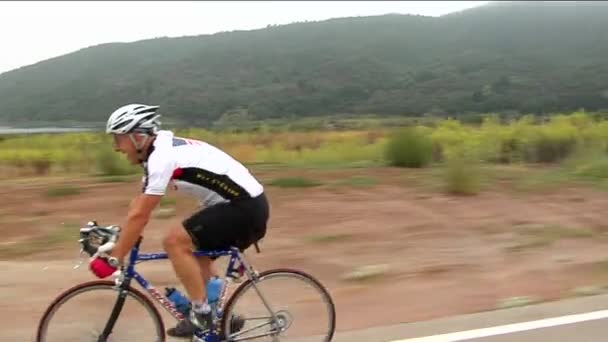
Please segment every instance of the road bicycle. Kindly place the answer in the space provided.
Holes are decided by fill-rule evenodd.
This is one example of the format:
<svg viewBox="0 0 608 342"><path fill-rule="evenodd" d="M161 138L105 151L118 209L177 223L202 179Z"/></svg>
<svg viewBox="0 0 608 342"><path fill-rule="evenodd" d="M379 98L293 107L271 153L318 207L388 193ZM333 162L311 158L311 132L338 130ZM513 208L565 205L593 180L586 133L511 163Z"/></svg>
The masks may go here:
<svg viewBox="0 0 608 342"><path fill-rule="evenodd" d="M210 329L203 331L198 329L191 338L194 342L231 342L264 339L275 341L291 340L290 332L300 319L302 324L293 338L305 337L307 341L331 341L334 335L336 314L334 303L327 289L314 277L302 271L288 268L274 269L259 272L246 260L243 252L234 247L224 250L194 251L194 256L229 257L223 286L215 308ZM69 288L54 299L42 316L38 325L36 342L72 341L67 335L75 333L74 341L152 341L163 342L167 340L163 319L155 306L154 301L163 308L177 321L187 319L167 296L162 294L135 269L136 264L147 261L168 259L167 253L140 253L141 237L130 252L127 263L113 275L115 280L98 280L88 281ZM91 257L107 252L107 246L113 246L120 232L120 227L114 225L103 227L92 221L79 230L80 255L87 254ZM60 322L63 307L86 295L91 297L71 309L63 310L67 322ZM144 307L143 313L137 315L125 306L126 302L134 304L134 308ZM133 279L143 288L150 298L130 285ZM275 302L267 298L273 290L278 292L281 298ZM294 285L303 285L312 292L304 296ZM312 328L311 320L325 322L317 329ZM319 305L325 313L312 312L313 304ZM122 339L116 335L124 330L132 336ZM102 304L113 304L110 310L101 310ZM102 319L89 318L95 313L103 313ZM303 317L296 317L295 312L298 308L303 310ZM229 295L229 291L234 283L242 283ZM144 328L144 322L151 321L152 328ZM124 322L125 329L116 329L119 322ZM103 293L110 293L106 300L99 299ZM241 321L236 325L234 318L238 316ZM88 324L97 324L96 328L88 328ZM294 299L290 306L284 302ZM260 252L257 242L254 247ZM246 313L251 309L255 313ZM244 275L247 279L242 281Z"/></svg>

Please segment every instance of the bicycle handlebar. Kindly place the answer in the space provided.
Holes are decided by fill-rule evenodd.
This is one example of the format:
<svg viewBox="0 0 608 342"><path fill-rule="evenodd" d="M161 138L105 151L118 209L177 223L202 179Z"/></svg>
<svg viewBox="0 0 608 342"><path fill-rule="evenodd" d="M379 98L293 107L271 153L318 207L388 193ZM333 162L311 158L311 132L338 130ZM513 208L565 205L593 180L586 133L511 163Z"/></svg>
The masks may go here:
<svg viewBox="0 0 608 342"><path fill-rule="evenodd" d="M79 242L81 245L83 251L87 253L91 257L95 257L99 255L104 255L113 248L120 232L120 226L112 225L104 227L98 225L96 221L89 221L85 227L81 227L79 231L80 235Z"/></svg>

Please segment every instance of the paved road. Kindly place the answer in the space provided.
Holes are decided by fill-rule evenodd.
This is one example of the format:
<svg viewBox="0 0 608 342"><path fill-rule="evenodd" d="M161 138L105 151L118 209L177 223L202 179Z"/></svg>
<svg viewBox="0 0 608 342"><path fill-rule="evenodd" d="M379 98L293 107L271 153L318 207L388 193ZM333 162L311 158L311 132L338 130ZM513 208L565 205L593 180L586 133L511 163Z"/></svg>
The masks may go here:
<svg viewBox="0 0 608 342"><path fill-rule="evenodd" d="M549 342L555 341L564 342L597 342L606 341L606 333L608 330L608 319L604 319L568 325L559 326L523 332L469 340L467 341L484 342L502 342L523 341L530 342L534 341Z"/></svg>
<svg viewBox="0 0 608 342"><path fill-rule="evenodd" d="M362 331L344 332L336 334L335 342L458 342L462 341L481 342L539 342L604 342L608 340L608 295L572 299L513 309L495 311L422 322L370 329Z"/></svg>

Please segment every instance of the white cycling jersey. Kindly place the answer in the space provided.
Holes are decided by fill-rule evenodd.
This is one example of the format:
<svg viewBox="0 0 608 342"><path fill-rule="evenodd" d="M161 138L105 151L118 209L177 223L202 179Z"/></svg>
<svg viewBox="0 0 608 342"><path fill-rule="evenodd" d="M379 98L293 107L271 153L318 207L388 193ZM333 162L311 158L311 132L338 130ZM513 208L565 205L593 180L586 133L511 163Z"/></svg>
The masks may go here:
<svg viewBox="0 0 608 342"><path fill-rule="evenodd" d="M155 141L150 147L147 160L143 163L145 174L143 178L143 193L154 195L164 195L168 186L171 185L178 191L197 197L203 205L207 206L239 199L256 197L264 192L263 187L253 176L246 167L226 153L212 145L201 141L173 136L173 132L166 130L158 131Z"/></svg>

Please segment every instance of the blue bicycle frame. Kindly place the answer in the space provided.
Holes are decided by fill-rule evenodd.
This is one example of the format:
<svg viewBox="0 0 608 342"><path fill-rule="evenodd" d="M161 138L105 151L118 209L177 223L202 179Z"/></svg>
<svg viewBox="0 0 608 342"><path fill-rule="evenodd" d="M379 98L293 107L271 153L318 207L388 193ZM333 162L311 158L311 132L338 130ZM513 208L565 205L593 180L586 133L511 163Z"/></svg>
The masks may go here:
<svg viewBox="0 0 608 342"><path fill-rule="evenodd" d="M118 288L121 289L118 299L102 335L108 337L116 321L124 303L126 297L126 293L132 279L135 279L139 285L178 321L186 318L180 313L169 299L160 293L140 274L134 269L137 263L153 260L161 260L168 259L168 253L139 253L139 249L142 239L140 238L130 253L128 266L122 270L121 276L116 281ZM249 275L254 274L247 263L242 256L238 248L233 248L226 250L204 251L197 251L193 252L193 256L204 256L213 257L230 256L230 260L226 272L226 279L229 283L232 280L240 278L246 271ZM195 332L196 336L204 341L211 342L219 341L219 337L215 328L208 333ZM227 283L225 282L221 292L217 307L217 318L221 319L223 312L222 310L226 294ZM256 249L259 250L256 244Z"/></svg>

